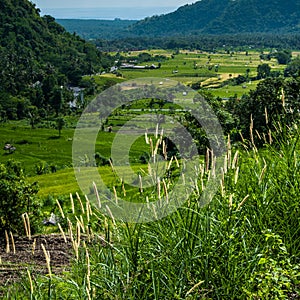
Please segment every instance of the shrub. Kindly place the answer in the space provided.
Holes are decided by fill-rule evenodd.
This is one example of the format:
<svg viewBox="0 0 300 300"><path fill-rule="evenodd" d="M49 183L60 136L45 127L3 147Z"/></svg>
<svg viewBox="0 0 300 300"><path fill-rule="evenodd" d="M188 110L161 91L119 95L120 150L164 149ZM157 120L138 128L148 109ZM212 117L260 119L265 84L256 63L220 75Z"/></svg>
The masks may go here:
<svg viewBox="0 0 300 300"><path fill-rule="evenodd" d="M39 205L35 197L38 191L37 183L29 183L27 182L19 163L12 160L10 160L5 164L0 164L0 235L4 233L5 230L9 230L15 233L19 233L22 232L23 226L22 214L26 212L29 214L33 232L37 228L39 216L40 216Z"/></svg>
<svg viewBox="0 0 300 300"><path fill-rule="evenodd" d="M102 156L97 152L95 155L95 158L97 167L101 166L110 165L109 159L106 158Z"/></svg>
<svg viewBox="0 0 300 300"><path fill-rule="evenodd" d="M35 165L36 174L38 175L47 174L49 171L47 163L43 162L40 162Z"/></svg>

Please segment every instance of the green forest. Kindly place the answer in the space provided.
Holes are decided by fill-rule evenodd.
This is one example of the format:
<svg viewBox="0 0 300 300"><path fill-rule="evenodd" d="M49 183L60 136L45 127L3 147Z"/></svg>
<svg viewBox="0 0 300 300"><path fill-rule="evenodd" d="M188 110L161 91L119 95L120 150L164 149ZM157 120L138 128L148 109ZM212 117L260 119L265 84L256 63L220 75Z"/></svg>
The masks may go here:
<svg viewBox="0 0 300 300"><path fill-rule="evenodd" d="M1 78L0 101L1 118L18 119L24 118L28 111L32 114L45 114L45 110L50 110L59 113L63 100L68 101L71 96L66 86L73 85L78 85L83 75L101 71L107 68L111 62L110 57L97 51L96 47L90 44L75 34L68 33L63 27L56 23L54 17L46 16L40 17L38 9L28 1L15 1L5 0L0 3L1 8L0 15L1 22L0 29Z"/></svg>
<svg viewBox="0 0 300 300"><path fill-rule="evenodd" d="M300 1L285 1L281 0L277 1L267 0L262 2L257 0L250 1L242 0L237 1L225 0L202 0L189 5L182 6L174 12L165 15L149 17L133 24L130 30L140 35L149 35L153 36L160 35L174 35L182 34L187 35L195 33L214 34L258 33L263 32L276 33L299 32L299 23Z"/></svg>
<svg viewBox="0 0 300 300"><path fill-rule="evenodd" d="M58 20L48 15L41 16L41 10L28 0L0 0L0 11L0 288L1 299L289 299L300 299L300 204L300 131L299 126L300 92L299 1L284 1L204 0L181 7L173 13L139 20Z"/></svg>

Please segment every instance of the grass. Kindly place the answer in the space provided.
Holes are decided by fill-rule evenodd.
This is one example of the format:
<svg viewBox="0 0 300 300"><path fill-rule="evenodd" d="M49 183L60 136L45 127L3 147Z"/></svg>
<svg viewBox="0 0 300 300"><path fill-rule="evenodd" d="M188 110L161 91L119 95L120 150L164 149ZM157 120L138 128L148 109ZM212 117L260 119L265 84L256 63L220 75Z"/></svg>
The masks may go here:
<svg viewBox="0 0 300 300"><path fill-rule="evenodd" d="M49 196L56 197L62 196L64 197L79 191L79 188L73 168L69 168L67 169L61 170L54 173L35 176L30 177L29 180L31 182L38 182L40 190L39 189L38 196L43 199ZM99 174L100 174L106 184L110 187L116 186L120 186L120 181L116 179L116 174L112 170L110 166L103 166L96 169ZM118 171L123 177L123 178L137 174L145 172L147 167L143 164L139 164L135 163L135 165L130 167L121 167ZM91 187L90 193L94 193L91 179L90 175L94 174L93 171L81 169L83 173L84 171L86 184ZM127 194L130 193L129 185L126 185L127 189ZM135 180L134 176L131 180ZM133 174L132 174L131 170L133 170Z"/></svg>
<svg viewBox="0 0 300 300"><path fill-rule="evenodd" d="M239 51L228 53L221 49L213 53L198 51L190 51L182 50L176 53L174 51L162 50L158 50L133 51L126 53L120 53L125 57L130 58L135 57L141 53L146 52L153 56L153 61L143 63L140 65L148 65L161 63L161 68L152 70L119 69L122 78L116 76L112 74L106 74L99 76L94 76L95 82L101 86L105 86L106 83L113 80L117 82L133 79L147 77L168 78L176 80L187 85L191 85L197 83L202 85L204 89L208 89L215 97L227 98L236 95L240 97L244 94L246 94L260 82L253 79L251 84L243 84L236 86L228 84L219 88L221 82L239 75L245 76L249 70L249 77L255 78L257 74L257 69L258 65L265 63L269 64L272 71L278 71L283 72L286 66L278 64L277 60L273 58L269 61L265 61L260 58L260 51L249 50L247 56L245 51ZM166 56L163 60L155 58L156 54ZM298 52L294 51L292 56L296 57ZM218 66L217 70L214 66Z"/></svg>
<svg viewBox="0 0 300 300"><path fill-rule="evenodd" d="M249 90L255 90L257 85L260 81L254 81L254 82L243 84L245 85L241 85L231 86L227 85L223 87L215 88L211 88L207 89L216 97L225 98L233 97L236 95L237 97L241 97L242 95L247 94L251 91Z"/></svg>
<svg viewBox="0 0 300 300"><path fill-rule="evenodd" d="M93 207L92 213L88 210L83 211L77 203L73 213L66 210L65 217L73 223L72 227L78 229L72 232L73 240L74 261L71 271L61 275L55 274L46 276L36 275L31 283L28 276L19 284L9 288L2 299L8 299L16 297L38 299L56 299L140 299L292 299L292 295L299 296L300 286L299 253L300 249L299 204L296 200L299 194L299 128L293 127L273 135L274 143L266 145L266 149L258 151L253 144L245 143L242 150L230 145L224 160L224 167L218 191L210 204L204 207L199 202L199 195L197 191L184 205L168 216L155 222L143 223L128 223L106 216ZM202 184L200 179L198 188L201 194ZM83 199L84 207L89 206ZM208 176L211 170L204 177Z"/></svg>
<svg viewBox="0 0 300 300"><path fill-rule="evenodd" d="M0 162L12 158L21 162L32 176L34 172L34 164L40 162L44 162L48 164L55 164L59 168L71 166L72 160L72 145L74 132L74 128L63 128L61 137L58 136L58 131L54 129L44 128L39 128L33 129L24 122L17 121L17 122L10 121L7 123L2 123L0 126L0 144L4 146L4 144L9 143L15 145L17 149L13 154L9 154L5 151L1 149L0 156ZM96 152L98 152L105 157L110 157L110 148L115 136L115 133L109 133L106 131L99 131L96 147ZM119 125L123 125L130 118L126 116L122 123L122 117L120 117ZM137 149L142 145L137 145ZM116 123L116 128L118 127Z"/></svg>
<svg viewBox="0 0 300 300"><path fill-rule="evenodd" d="M9 159L14 159L22 163L25 169L27 174L32 175L36 173L36 168L39 164L44 165L53 166L57 169L59 169L71 166L71 153L72 141L74 129L63 129L61 138L58 137L58 131L54 129L42 128L31 129L28 125L18 122L10 122L7 124L1 124L0 137L0 144L4 146L5 143L11 143L16 147L16 151L12 154L7 155L4 150L0 152L0 162L3 162Z"/></svg>
<svg viewBox="0 0 300 300"><path fill-rule="evenodd" d="M273 135L273 143L265 145L264 149L259 150L249 142L238 145L228 145L217 192L210 204L203 206L200 201L207 179L213 172L204 161L199 161L200 179L195 174L195 187L192 194L182 206L162 219L146 223L129 223L114 217L108 209L99 211L92 200L95 196L89 171L84 172L89 193L87 199L82 194L80 200L62 200L64 216L61 220L63 231L71 237L74 259L70 271L63 274L55 274L49 269L47 276L36 274L31 269L21 281L13 286L0 288L4 292L3 299L289 299L300 296L300 272L299 265L300 249L299 202L300 158L299 130L298 126L282 127ZM0 133L0 143L9 142L18 145L15 154L0 156L0 162L14 157L24 164L29 174L33 175L39 162L51 165L54 161L58 168L57 172L30 177L32 181L38 180L41 187L40 197L58 196L72 194L78 189L73 169L69 168L71 162L71 148L74 129L64 129L61 138L57 138L57 131L53 129L30 129L26 124L13 123L2 125ZM252 60L250 68L252 75L260 61L258 52L236 53L232 56L222 53L181 53L171 58L172 52L158 51L170 57L159 70L143 71L121 71L126 78L145 76L172 77L187 83L196 80L206 80L208 76L215 76L215 71L205 71L199 78L199 69L194 69L194 61L200 65L205 65L210 54L212 63L220 62L220 74L244 74L247 60ZM133 188L128 184L123 186L128 194L128 200L146 202L146 198L156 199L160 193L166 196L177 183L173 178L158 182L152 189L139 190L139 186ZM129 174L149 176L147 164L140 164L140 156L148 149L142 138L138 138L131 147L131 167L121 167L120 172L124 177ZM108 186L115 189L116 198L125 197L121 178L116 177L110 165L97 168ZM108 159L115 133L99 132L95 152ZM240 86L229 86L213 90L216 96L225 97L233 93L239 96L250 89L249 84L245 90ZM109 120L115 130L126 123L127 117L142 114L123 109L120 116L112 116ZM147 120L141 119L140 128L152 126ZM272 68L283 68L271 60ZM140 109L145 100L134 107ZM56 207L54 211L58 216L61 211ZM174 68L178 69L179 73L173 73ZM251 88L257 83L253 81ZM127 146L125 142L120 147Z"/></svg>
<svg viewBox="0 0 300 300"><path fill-rule="evenodd" d="M67 196L71 193L75 193L79 189L72 166L72 148L74 129L63 129L62 135L59 139L55 129L41 128L31 129L26 123L16 122L10 123L1 125L0 140L0 144L10 143L16 146L17 150L12 154L8 154L3 150L0 156L0 162L4 162L9 159L13 159L20 162L25 170L30 182L38 182L40 190L38 196L43 199L50 196L56 197L61 196ZM136 140L130 148L130 166L136 174L145 168L145 165L141 164L140 157L146 153L149 153L149 145L145 145L145 139L143 136ZM116 134L107 132L99 131L98 138L95 147L95 151L108 160L111 156L111 147ZM109 166L99 168L99 171L105 179L109 186L112 186L115 177ZM119 139L119 146L122 148L127 146L127 134ZM115 125L113 120L111 120L115 130L129 119L127 115L123 123L119 119ZM148 119L140 120L141 129L147 125ZM156 124L149 123L149 125L155 127ZM126 176L126 167L124 171Z"/></svg>
<svg viewBox="0 0 300 300"><path fill-rule="evenodd" d="M148 65L161 63L161 68L152 70L118 69L124 78L116 80L128 80L137 78L148 77L168 78L173 79L188 85L190 84L199 83L203 84L204 89L208 89L217 97L225 98L236 95L241 96L257 85L259 81L253 81L251 86L247 84L245 89L243 86L244 84L237 86L227 85L221 88L215 88L215 85L231 77L236 77L239 75L246 75L247 70L249 70L249 76L254 78L257 74L257 69L258 65L265 63L269 64L272 71L279 71L283 72L285 65L279 65L276 59L273 58L269 61L263 61L260 57L261 52L250 50L247 56L245 51L237 51L232 53L228 53L223 50L219 50L213 53L198 51L181 51L175 54L174 51L162 50L147 50L143 51L132 51L128 53L120 53L129 59L138 55L143 52L147 52L153 56L153 60L149 62L140 65ZM103 85L102 80L107 81L111 74L100 75L95 77L95 81ZM155 55L163 55L167 59L163 60L155 59ZM297 56L297 52L293 52L293 56Z"/></svg>
<svg viewBox="0 0 300 300"><path fill-rule="evenodd" d="M121 70L123 78L118 78L112 74L106 74L94 77L96 84L103 87L113 82L120 82L131 78L142 77L167 77L187 83L200 82L216 97L227 98L237 95L239 97L255 88L259 81L254 81L250 84L233 86L230 84L215 89L215 85L229 78L229 73L233 77L239 74L245 74L247 68L250 68L250 76L255 76L257 66L262 62L259 57L260 53L255 51L249 51L248 55L243 52L236 52L232 54L228 54L223 51L218 51L214 53L208 53L196 51L180 51L178 55L172 51L161 50L146 51L153 55L164 55L168 60L161 60L162 68L154 70ZM66 190L68 193L77 186L75 182L71 183L73 179L72 170L72 159L71 155L74 130L76 119L67 120L68 127L62 130L62 136L58 138L58 131L53 128L41 128L31 129L27 121L10 122L1 125L0 138L0 144L10 143L16 146L16 151L12 154L7 155L4 151L0 151L0 163L12 158L21 162L29 176L34 176L38 174L45 174L60 171L56 174L49 174L48 184L46 175L32 179L40 181L41 195L51 192L55 195L63 191L63 186L58 183L65 176L68 183ZM108 121L108 125L112 125L115 132L131 118L145 113L144 109L149 105L149 100L143 100L133 104L132 109L143 111L136 111L125 109L120 111L119 115L111 116ZM110 149L115 133L100 132L96 146L96 152L106 158L110 157ZM131 153L133 158L130 162L139 164L139 159L147 150L145 146L140 144ZM136 124L136 128L155 128L155 122L148 122L140 117ZM273 58L269 63L273 70L281 70L285 67L279 65ZM219 65L218 71L206 69L208 65L214 66ZM130 57L142 53L133 51L129 54L122 53ZM49 120L49 126L56 126L53 122ZM153 108L159 108L158 104L154 104ZM172 73L175 69L179 73ZM162 108L167 109L167 104ZM59 184L53 185L53 181ZM219 74L221 79L216 78ZM155 59L153 63L158 63Z"/></svg>
<svg viewBox="0 0 300 300"><path fill-rule="evenodd" d="M40 191L38 195L42 198L52 195L56 197L60 195L64 196L77 191L78 187L72 166L72 148L74 129L71 128L63 129L61 137L59 139L57 130L46 128L41 128L31 129L26 123L20 122L9 122L11 123L1 125L0 136L0 144L10 143L16 146L16 150L13 154L8 154L2 149L0 153L0 163L12 159L20 162L31 182L39 182ZM111 157L111 147L116 133L100 132L95 146L95 152L108 159ZM149 151L149 146L145 144L144 139L138 139L130 149L131 163L136 165L134 168L138 171L142 166L138 157ZM113 175L106 170L110 169L105 167L101 169L108 182ZM123 140L126 141L126 135Z"/></svg>

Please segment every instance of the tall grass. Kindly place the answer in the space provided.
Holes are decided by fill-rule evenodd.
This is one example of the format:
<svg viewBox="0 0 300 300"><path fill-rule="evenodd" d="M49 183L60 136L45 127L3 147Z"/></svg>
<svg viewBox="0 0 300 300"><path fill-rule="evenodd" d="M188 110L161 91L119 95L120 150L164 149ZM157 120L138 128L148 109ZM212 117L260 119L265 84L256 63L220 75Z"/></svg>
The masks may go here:
<svg viewBox="0 0 300 300"><path fill-rule="evenodd" d="M253 143L244 144L244 151L229 144L228 153L224 160L224 166L219 191L209 205L202 207L198 201L200 196L196 192L185 205L172 214L156 222L134 224L117 221L104 216L96 210L82 209L90 206L83 201L64 216L69 219L69 233L72 237L76 254L71 272L61 275L52 275L50 285L48 277L34 277L30 284L28 277L24 278L23 285L17 285L8 291L6 298L28 298L30 294L33 299L288 299L300 295L299 267L300 247L300 212L299 203L300 185L300 169L299 128L295 127L280 131L284 138L278 138L274 135L273 144L267 144L263 150L257 150ZM197 187L201 194L202 184Z"/></svg>

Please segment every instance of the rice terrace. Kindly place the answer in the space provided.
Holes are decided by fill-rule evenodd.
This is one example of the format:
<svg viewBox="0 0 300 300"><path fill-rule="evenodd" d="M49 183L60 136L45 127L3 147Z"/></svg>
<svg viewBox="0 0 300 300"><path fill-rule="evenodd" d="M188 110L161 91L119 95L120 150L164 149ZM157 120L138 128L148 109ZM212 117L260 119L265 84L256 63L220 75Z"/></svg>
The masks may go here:
<svg viewBox="0 0 300 300"><path fill-rule="evenodd" d="M265 1L261 8L258 2L204 0L184 5L169 13L138 20L97 20L57 19L40 11L35 3L25 0L4 0L0 5L0 54L0 293L1 299L277 299L300 299L300 203L300 133L299 122L300 100L300 55L298 9L300 1Z"/></svg>

